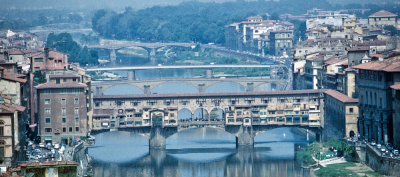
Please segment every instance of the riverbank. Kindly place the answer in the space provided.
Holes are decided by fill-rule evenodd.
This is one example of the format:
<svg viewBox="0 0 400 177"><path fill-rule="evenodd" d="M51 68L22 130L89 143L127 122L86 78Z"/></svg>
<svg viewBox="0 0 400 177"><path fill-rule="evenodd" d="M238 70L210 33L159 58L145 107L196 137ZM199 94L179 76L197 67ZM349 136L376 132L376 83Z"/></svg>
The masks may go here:
<svg viewBox="0 0 400 177"><path fill-rule="evenodd" d="M319 168L314 169L314 175L319 177L332 176L356 176L365 177L363 176L372 177L376 177L383 176L383 174L376 172L366 165L361 163L349 162L344 162L342 163L330 164L325 167L320 166Z"/></svg>
<svg viewBox="0 0 400 177"><path fill-rule="evenodd" d="M382 176L384 175L374 170L365 164L357 162L352 162L348 159L353 159L357 156L356 152L352 146L347 144L343 141L339 140L330 140L330 141L321 143L317 142L312 143L302 148L296 152L296 161L304 167L313 169L313 176L325 177L326 176L367 176L369 177Z"/></svg>

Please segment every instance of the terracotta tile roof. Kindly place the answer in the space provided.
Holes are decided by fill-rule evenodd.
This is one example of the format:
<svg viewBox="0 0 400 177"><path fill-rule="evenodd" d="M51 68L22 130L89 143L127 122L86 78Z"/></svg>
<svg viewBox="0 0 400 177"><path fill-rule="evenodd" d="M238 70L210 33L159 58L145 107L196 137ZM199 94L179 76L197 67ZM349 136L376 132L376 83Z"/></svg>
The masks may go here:
<svg viewBox="0 0 400 177"><path fill-rule="evenodd" d="M347 51L351 52L352 51L369 51L370 47L368 46L356 46L358 47L354 47L347 50Z"/></svg>
<svg viewBox="0 0 400 177"><path fill-rule="evenodd" d="M376 71L395 72L400 72L400 56L396 56L384 60L382 61L374 61L357 65L353 66L353 68L357 69L372 70Z"/></svg>
<svg viewBox="0 0 400 177"><path fill-rule="evenodd" d="M324 92L328 95L329 95L334 98L344 103L358 103L358 99L356 99L349 97L348 96L341 93L337 91L333 90L327 90Z"/></svg>
<svg viewBox="0 0 400 177"><path fill-rule="evenodd" d="M387 11L383 10L379 11L369 16L370 17L397 17L397 15Z"/></svg>
<svg viewBox="0 0 400 177"><path fill-rule="evenodd" d="M35 88L40 89L58 88L84 88L88 85L81 83L75 83L71 82L73 83L62 83L58 84L54 83L48 83L40 84L36 86L35 87Z"/></svg>
<svg viewBox="0 0 400 177"><path fill-rule="evenodd" d="M364 42L354 43L358 46L371 46L382 45L386 45L386 41L366 41Z"/></svg>
<svg viewBox="0 0 400 177"><path fill-rule="evenodd" d="M25 83L28 81L25 79L18 78L14 77L2 76L4 77L0 78L0 81L2 79L16 82Z"/></svg>
<svg viewBox="0 0 400 177"><path fill-rule="evenodd" d="M290 94L294 95L315 94L326 91L322 89L323 90L296 90L280 91L258 92L242 92L220 93L195 93L173 94L145 94L123 95L100 95L94 96L94 99L114 99L118 98L123 99L140 99L159 98L180 97L180 98L197 97L221 97L242 96L265 96L282 95L286 95Z"/></svg>
<svg viewBox="0 0 400 177"><path fill-rule="evenodd" d="M327 61L326 59L324 63L328 65L330 65L338 63L344 61L342 59L331 57L333 58L329 58Z"/></svg>
<svg viewBox="0 0 400 177"><path fill-rule="evenodd" d="M21 112L25 111L26 108L22 106L18 105L11 104L7 104L3 103L5 104L0 104L1 111L0 112L12 112L12 113L17 111Z"/></svg>
<svg viewBox="0 0 400 177"><path fill-rule="evenodd" d="M393 84L395 85L392 85L389 87L395 90L400 90L400 84Z"/></svg>

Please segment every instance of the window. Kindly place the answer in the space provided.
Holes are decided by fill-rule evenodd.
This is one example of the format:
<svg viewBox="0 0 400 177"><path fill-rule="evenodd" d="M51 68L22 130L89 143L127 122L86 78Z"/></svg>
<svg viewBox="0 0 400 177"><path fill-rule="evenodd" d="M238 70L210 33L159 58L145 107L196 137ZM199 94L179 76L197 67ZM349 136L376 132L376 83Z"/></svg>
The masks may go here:
<svg viewBox="0 0 400 177"><path fill-rule="evenodd" d="M349 108L349 112L352 113L353 113L353 108Z"/></svg>
<svg viewBox="0 0 400 177"><path fill-rule="evenodd" d="M37 62L43 62L43 58L35 58L34 61Z"/></svg>
<svg viewBox="0 0 400 177"><path fill-rule="evenodd" d="M67 82L67 79L65 78L63 78L63 83Z"/></svg>
<svg viewBox="0 0 400 177"><path fill-rule="evenodd" d="M47 104L45 105L50 104L51 104L50 99L45 99L44 104Z"/></svg>
<svg viewBox="0 0 400 177"><path fill-rule="evenodd" d="M71 79L74 81L72 82L76 82L76 78Z"/></svg>
<svg viewBox="0 0 400 177"><path fill-rule="evenodd" d="M45 114L51 114L51 109L50 108L46 108L45 110Z"/></svg>
<svg viewBox="0 0 400 177"><path fill-rule="evenodd" d="M52 132L52 128L45 128L45 132L47 133L51 133Z"/></svg>
<svg viewBox="0 0 400 177"><path fill-rule="evenodd" d="M74 104L79 104L79 99L77 98L74 99Z"/></svg>
<svg viewBox="0 0 400 177"><path fill-rule="evenodd" d="M66 127L63 127L62 131L63 129L63 132L66 132Z"/></svg>
<svg viewBox="0 0 400 177"><path fill-rule="evenodd" d="M66 108L62 108L61 111L62 115L65 116L66 114Z"/></svg>
<svg viewBox="0 0 400 177"><path fill-rule="evenodd" d="M57 78L56 80L56 84L60 84L60 78Z"/></svg>
<svg viewBox="0 0 400 177"><path fill-rule="evenodd" d="M76 124L78 121L79 123L79 118L77 116L75 119Z"/></svg>
<svg viewBox="0 0 400 177"><path fill-rule="evenodd" d="M2 121L0 121L0 136L4 136L4 122Z"/></svg>
<svg viewBox="0 0 400 177"><path fill-rule="evenodd" d="M72 132L73 128L72 130L72 127L69 127L69 132Z"/></svg>
<svg viewBox="0 0 400 177"><path fill-rule="evenodd" d="M51 123L51 119L49 118L45 118L45 123Z"/></svg>
<svg viewBox="0 0 400 177"><path fill-rule="evenodd" d="M62 123L66 123L66 118L62 118Z"/></svg>
<svg viewBox="0 0 400 177"><path fill-rule="evenodd" d="M64 98L61 99L61 104L65 105L66 103L66 99Z"/></svg>
<svg viewBox="0 0 400 177"><path fill-rule="evenodd" d="M79 132L79 127L75 127L75 131L78 132Z"/></svg>
<svg viewBox="0 0 400 177"><path fill-rule="evenodd" d="M76 114L74 115L79 115L79 108L75 108L74 113Z"/></svg>

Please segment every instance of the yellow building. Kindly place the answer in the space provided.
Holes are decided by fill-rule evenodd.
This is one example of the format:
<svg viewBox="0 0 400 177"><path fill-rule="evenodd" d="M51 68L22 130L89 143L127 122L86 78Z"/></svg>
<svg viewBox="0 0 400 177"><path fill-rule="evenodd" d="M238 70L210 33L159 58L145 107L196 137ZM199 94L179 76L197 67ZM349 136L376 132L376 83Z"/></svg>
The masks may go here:
<svg viewBox="0 0 400 177"><path fill-rule="evenodd" d="M344 137L354 137L358 135L357 121L358 117L358 99L354 99L334 90L326 90L325 93L325 121L324 138L325 140L334 139L340 139Z"/></svg>

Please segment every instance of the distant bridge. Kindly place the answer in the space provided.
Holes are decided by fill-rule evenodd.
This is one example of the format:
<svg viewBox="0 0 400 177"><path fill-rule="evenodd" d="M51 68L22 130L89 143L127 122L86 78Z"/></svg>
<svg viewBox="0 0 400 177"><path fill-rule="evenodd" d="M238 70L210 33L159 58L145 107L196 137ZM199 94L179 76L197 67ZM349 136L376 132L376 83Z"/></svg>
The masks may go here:
<svg viewBox="0 0 400 177"><path fill-rule="evenodd" d="M149 60L150 60L152 64L156 64L156 62L154 57L156 54L157 49L168 46L172 46L189 47L196 46L196 43L162 43L158 42L154 43L148 43L129 41L108 41L100 45L91 45L87 46L88 48L97 49L105 49L110 51L110 59L112 64L116 64L116 51L120 49L131 47L139 47L145 49L148 53Z"/></svg>
<svg viewBox="0 0 400 177"><path fill-rule="evenodd" d="M199 93L203 93L210 87L216 84L226 82L237 83L246 90L244 91L251 92L257 90L262 87L265 88L262 90L287 90L289 82L285 79L276 79L264 77L240 77L236 78L223 78L225 79L217 78L169 78L153 80L116 80L92 81L92 91L97 95L102 95L106 91L112 87L119 85L130 85L142 90L144 94L152 94L154 89L163 84L170 82L180 82L192 86L197 89Z"/></svg>

